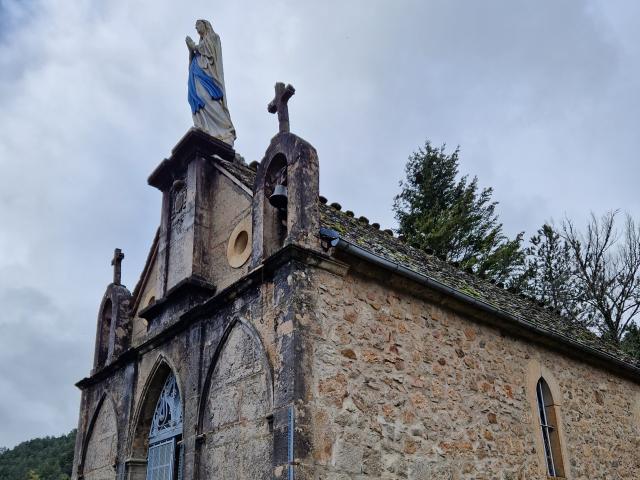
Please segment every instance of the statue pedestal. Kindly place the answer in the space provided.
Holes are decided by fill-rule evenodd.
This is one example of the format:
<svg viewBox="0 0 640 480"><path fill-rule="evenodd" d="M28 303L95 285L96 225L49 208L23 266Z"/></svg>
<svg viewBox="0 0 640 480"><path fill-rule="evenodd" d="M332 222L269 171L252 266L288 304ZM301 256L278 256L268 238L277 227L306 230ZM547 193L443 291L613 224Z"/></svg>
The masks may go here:
<svg viewBox="0 0 640 480"><path fill-rule="evenodd" d="M191 128L173 149L170 157L162 161L149 177L148 183L163 192L162 211L157 255L158 273L157 279L159 302L176 295L188 285L194 285L201 295L215 292L215 287L212 280L209 242L213 220L212 183L212 156L216 155L226 160L234 160L235 152L232 147L200 130Z"/></svg>
<svg viewBox="0 0 640 480"><path fill-rule="evenodd" d="M235 157L235 150L228 144L211 136L203 131L192 127L180 140L172 150L172 154L169 158L162 161L151 174L148 179L148 184L155 187L164 192L168 183L172 183L175 175L185 168L188 163L198 156L206 158L212 155L217 155L226 160L232 161Z"/></svg>

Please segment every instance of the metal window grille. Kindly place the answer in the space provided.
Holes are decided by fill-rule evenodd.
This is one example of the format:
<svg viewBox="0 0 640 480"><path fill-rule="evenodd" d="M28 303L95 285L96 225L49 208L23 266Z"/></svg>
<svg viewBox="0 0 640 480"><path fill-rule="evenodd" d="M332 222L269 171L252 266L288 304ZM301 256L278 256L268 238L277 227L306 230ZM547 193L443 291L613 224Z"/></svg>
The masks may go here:
<svg viewBox="0 0 640 480"><path fill-rule="evenodd" d="M551 436L555 430L555 426L549 424L547 413L546 409L548 405L553 405L553 402L551 398L545 398L543 387L544 379L539 379L537 386L537 400L544 447L548 475L552 477L557 477L557 471L551 443Z"/></svg>
<svg viewBox="0 0 640 480"><path fill-rule="evenodd" d="M175 445L175 439L170 439L151 446L150 445L147 466L147 480L172 480L174 471Z"/></svg>
<svg viewBox="0 0 640 480"><path fill-rule="evenodd" d="M174 375L170 374L165 383L155 408L154 414L149 435L150 443L154 443L160 440L177 436L182 433L182 425L183 421L180 395Z"/></svg>
<svg viewBox="0 0 640 480"><path fill-rule="evenodd" d="M147 480L182 480L183 458L183 446L181 441L183 421L181 400L175 377L171 373L166 380L156 406L149 435L149 447L147 463Z"/></svg>

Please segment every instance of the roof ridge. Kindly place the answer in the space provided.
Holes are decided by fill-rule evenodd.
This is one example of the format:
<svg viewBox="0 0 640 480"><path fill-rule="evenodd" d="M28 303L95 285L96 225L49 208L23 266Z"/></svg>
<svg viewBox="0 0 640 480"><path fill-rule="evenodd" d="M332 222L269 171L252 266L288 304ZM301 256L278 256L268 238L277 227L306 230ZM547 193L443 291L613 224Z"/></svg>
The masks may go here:
<svg viewBox="0 0 640 480"><path fill-rule="evenodd" d="M159 239L160 228L158 227L156 230L152 243L146 258L145 263L141 272L138 280L134 288L132 295L132 302L131 307L133 312L136 309L139 301L139 297L142 292L142 288L144 284L153 259L154 258Z"/></svg>

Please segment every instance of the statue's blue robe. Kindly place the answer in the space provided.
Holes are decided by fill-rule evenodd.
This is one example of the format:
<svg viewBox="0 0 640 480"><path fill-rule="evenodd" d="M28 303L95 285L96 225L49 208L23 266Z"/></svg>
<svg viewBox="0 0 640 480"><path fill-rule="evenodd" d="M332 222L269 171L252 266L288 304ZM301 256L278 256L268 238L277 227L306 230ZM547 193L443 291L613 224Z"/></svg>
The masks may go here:
<svg viewBox="0 0 640 480"><path fill-rule="evenodd" d="M205 101L196 93L196 81L199 81L203 88L210 94L212 99L219 100L223 98L223 92L212 77L206 74L204 70L198 65L197 58L198 54L195 54L192 59L189 67L188 86L188 100L193 114L205 106Z"/></svg>

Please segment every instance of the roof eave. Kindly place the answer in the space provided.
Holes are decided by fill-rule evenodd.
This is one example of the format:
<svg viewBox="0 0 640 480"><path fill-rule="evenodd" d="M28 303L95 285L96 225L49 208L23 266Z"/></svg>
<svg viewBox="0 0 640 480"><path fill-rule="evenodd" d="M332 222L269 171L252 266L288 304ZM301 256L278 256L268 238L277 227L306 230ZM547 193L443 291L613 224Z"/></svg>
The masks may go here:
<svg viewBox="0 0 640 480"><path fill-rule="evenodd" d="M343 238L338 237L335 247L344 252L396 274L414 281L437 292L491 316L517 326L521 329L577 350L591 357L595 357L606 365L620 371L626 376L632 378L635 382L640 383L640 368L626 362L606 352L575 341L571 338L550 329L524 321L518 317L488 303L442 283L426 275L406 267L401 264L384 258Z"/></svg>

